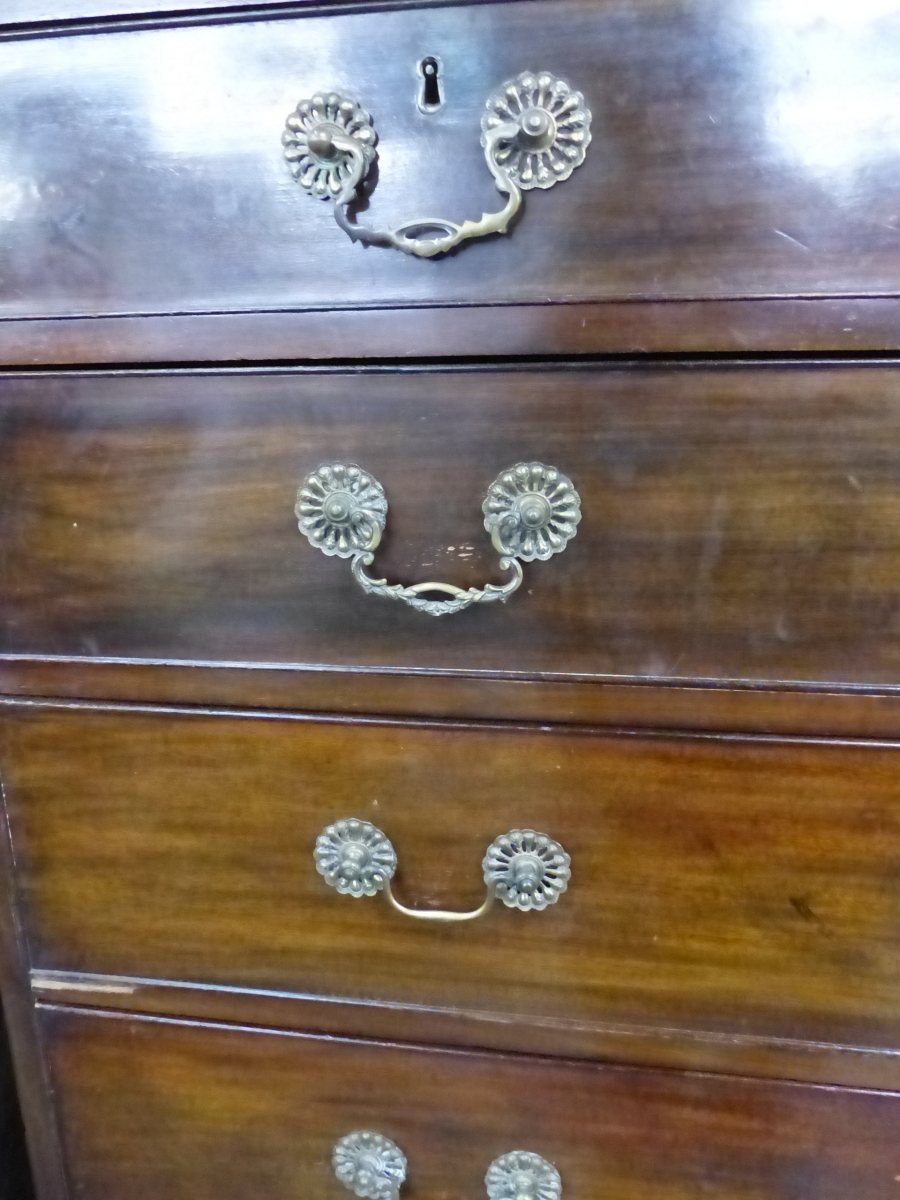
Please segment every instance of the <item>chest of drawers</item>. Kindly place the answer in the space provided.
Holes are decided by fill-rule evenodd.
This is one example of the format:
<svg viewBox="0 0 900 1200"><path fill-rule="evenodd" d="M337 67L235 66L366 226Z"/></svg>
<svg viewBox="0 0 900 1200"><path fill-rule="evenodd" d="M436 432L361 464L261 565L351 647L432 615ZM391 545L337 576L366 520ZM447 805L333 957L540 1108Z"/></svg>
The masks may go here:
<svg viewBox="0 0 900 1200"><path fill-rule="evenodd" d="M479 1197L495 1200L888 1200L900 1180L900 359L900 225L900 19L891 3L518 0L477 3L130 4L127 0L12 0L0 23L0 277L0 781L3 801L1 981L40 1200L197 1200Z"/></svg>

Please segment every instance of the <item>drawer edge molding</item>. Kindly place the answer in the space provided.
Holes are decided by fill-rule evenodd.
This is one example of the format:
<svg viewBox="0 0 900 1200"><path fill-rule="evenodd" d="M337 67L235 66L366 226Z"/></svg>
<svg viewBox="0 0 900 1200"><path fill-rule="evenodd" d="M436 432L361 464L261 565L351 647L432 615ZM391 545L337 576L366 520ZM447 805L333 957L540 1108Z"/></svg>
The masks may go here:
<svg viewBox="0 0 900 1200"><path fill-rule="evenodd" d="M630 299L564 304L387 307L329 310L51 316L0 319L0 365L13 366L183 362L189 345L189 362L346 361L351 347L353 360L417 359L433 357L629 355L676 353L706 354L896 352L900 349L900 297L867 297L648 300Z"/></svg>
<svg viewBox="0 0 900 1200"><path fill-rule="evenodd" d="M511 1053L743 1076L748 1078L783 1079L818 1085L900 1091L900 1050L680 1028L542 1018L510 1018L507 1013L478 1012L212 984L32 968L30 978L32 995L38 1007L88 1008L126 1015L193 1021L206 1021L316 1035L353 1037L383 1041Z"/></svg>
<svg viewBox="0 0 900 1200"><path fill-rule="evenodd" d="M657 728L701 732L888 739L900 738L900 693L894 688L733 683L725 685L704 681L537 678L384 669L272 664L83 658L0 654L0 703L61 702L173 705L301 711L336 716L534 722L639 729Z"/></svg>

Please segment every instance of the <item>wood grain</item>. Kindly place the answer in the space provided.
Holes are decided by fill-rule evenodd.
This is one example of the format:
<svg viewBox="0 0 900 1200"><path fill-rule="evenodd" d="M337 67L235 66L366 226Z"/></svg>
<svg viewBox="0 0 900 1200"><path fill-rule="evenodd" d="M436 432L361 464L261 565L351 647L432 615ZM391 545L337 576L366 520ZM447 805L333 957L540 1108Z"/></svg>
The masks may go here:
<svg viewBox="0 0 900 1200"><path fill-rule="evenodd" d="M31 993L38 1002L140 1015L185 1018L202 1021L337 1036L589 1060L633 1066L659 1067L868 1089L897 1090L900 1077L898 1050L733 1031L727 1033L624 1021L585 1020L517 1014L513 1022L508 1012L395 1002L327 998L296 992L93 973L36 969L31 972Z"/></svg>
<svg viewBox="0 0 900 1200"><path fill-rule="evenodd" d="M0 20L0 29L11 27L30 30L37 26L50 25L54 28L48 32L55 32L60 23L64 32L74 23L90 22L105 18L143 17L148 20L165 18L171 14L189 14L194 18L214 9L217 15L231 12L237 15L243 10L268 11L276 15L286 10L303 11L304 5L324 7L320 0L262 0L256 4L241 0L5 0ZM330 0L331 6L340 5L348 0ZM419 0L421 4L430 0ZM329 0L324 0L327 7Z"/></svg>
<svg viewBox="0 0 900 1200"><path fill-rule="evenodd" d="M743 1034L900 1051L896 930L900 915L900 801L897 747L753 740L606 736L527 728L358 723L146 712L8 708L3 725L2 762L18 870L19 905L34 967L221 984L432 1007L524 1019L519 1048L528 1049L535 1019L567 1022L565 1036L591 1053L597 1028L612 1023L681 1029L705 1034ZM355 901L328 888L314 870L312 851L318 833L346 815L372 820L390 836L399 856L398 894L410 904L462 910L478 906L483 888L480 864L488 843L511 828L533 827L559 839L573 857L573 882L558 904L540 914L497 909L480 922L440 929L395 914L381 898Z"/></svg>
<svg viewBox="0 0 900 1200"><path fill-rule="evenodd" d="M814 365L324 371L280 371L6 376L0 401L0 648L12 654L269 664L336 665L589 680L788 681L894 687L900 674L897 580L900 576L900 488L892 446L900 439L900 372L895 365ZM465 587L501 578L480 514L481 499L498 471L521 459L549 461L571 475L582 497L583 520L566 553L525 568L526 583L509 602L438 620L361 592L344 561L325 558L298 533L292 511L296 488L308 471L333 459L359 462L383 482L390 504L388 528L373 569L404 583L435 577Z"/></svg>
<svg viewBox="0 0 900 1200"><path fill-rule="evenodd" d="M900 735L900 696L894 688L873 689L799 686L719 685L695 682L653 683L538 678L507 671L498 675L388 669L328 668L181 661L113 660L83 656L41 657L0 654L0 696L27 698L58 698L196 705L211 708L252 707L361 715L525 721L559 721L587 726L897 739Z"/></svg>
<svg viewBox="0 0 900 1200"><path fill-rule="evenodd" d="M900 241L892 204L900 179L891 97L900 80L900 24L895 13L819 2L799 8L755 0L606 3L601 0L528 1L323 15L0 44L0 105L7 114L4 315L11 317L200 313L445 303L564 303L541 318L550 325L569 323L565 304L594 300L896 296ZM284 120L301 96L324 87L351 89L375 115L380 135L379 177L365 217L394 225L436 208L458 221L498 206L479 142L479 119L487 95L507 78L543 65L565 74L584 92L595 116L594 139L586 163L563 185L530 197L512 235L473 245L437 264L351 244L326 207L301 192L286 170L279 139ZM436 115L420 114L415 103L416 64L426 54L443 60L447 102ZM867 87L876 88L867 106L854 99Z"/></svg>
<svg viewBox="0 0 900 1200"><path fill-rule="evenodd" d="M396 1141L408 1156L407 1200L484 1196L484 1173L493 1159L513 1149L528 1148L556 1163L568 1199L691 1200L708 1193L720 1200L846 1200L847 1196L894 1200L900 1164L896 1133L899 1098L893 1095L478 1055L117 1018L44 1009L43 1016L61 1089L59 1102L77 1194L89 1200L127 1194L131 1200L239 1200L254 1195L283 1200L301 1195L337 1200L348 1195L331 1174L331 1148L340 1136L360 1128L376 1129Z"/></svg>
<svg viewBox="0 0 900 1200"><path fill-rule="evenodd" d="M404 360L448 357L690 353L717 354L843 352L895 352L900 351L900 299L885 297L877 299L789 299L652 301L577 303L558 306L516 305L386 307L315 311L49 318L0 318L0 364L11 366L70 365L286 361L324 361L357 359Z"/></svg>

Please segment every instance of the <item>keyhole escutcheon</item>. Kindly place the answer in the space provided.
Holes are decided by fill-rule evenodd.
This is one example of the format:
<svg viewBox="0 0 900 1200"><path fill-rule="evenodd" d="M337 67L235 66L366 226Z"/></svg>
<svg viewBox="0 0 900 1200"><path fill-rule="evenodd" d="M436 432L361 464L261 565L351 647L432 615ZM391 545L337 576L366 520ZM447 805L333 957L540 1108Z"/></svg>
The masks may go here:
<svg viewBox="0 0 900 1200"><path fill-rule="evenodd" d="M420 79L418 102L418 106L421 111L427 113L433 112L440 108L443 102L442 75L440 60L434 56L427 56L420 61L418 68Z"/></svg>

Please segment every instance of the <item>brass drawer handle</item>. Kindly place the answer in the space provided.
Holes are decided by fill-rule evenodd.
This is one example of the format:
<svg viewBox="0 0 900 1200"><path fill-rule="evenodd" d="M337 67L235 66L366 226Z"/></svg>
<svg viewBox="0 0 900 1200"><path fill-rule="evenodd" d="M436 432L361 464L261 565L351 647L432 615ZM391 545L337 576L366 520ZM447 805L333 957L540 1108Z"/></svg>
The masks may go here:
<svg viewBox="0 0 900 1200"><path fill-rule="evenodd" d="M348 214L371 171L377 155L377 137L370 114L352 97L336 92L320 93L300 102L288 118L281 142L293 176L310 195L334 202L334 219L353 241L395 248L417 257L430 257L448 252L462 242L490 234L505 234L522 204L522 190L547 189L566 178L584 161L590 135L591 114L582 95L550 72L523 72L497 89L488 97L482 121L482 142L487 166L500 192L509 198L503 209L460 224L441 218L418 218L391 229L376 229L350 219Z"/></svg>
<svg viewBox="0 0 900 1200"><path fill-rule="evenodd" d="M486 894L484 901L476 910L462 913L408 908L397 900L392 891L391 882L398 864L396 851L384 833L370 822L353 818L339 821L327 827L317 839L314 854L317 871L329 886L354 897L373 896L383 890L392 906L404 916L445 923L473 920L484 915L498 897L506 906L524 911L540 911L556 902L569 885L571 859L561 845L546 835L531 829L514 830L495 839L488 848L482 863Z"/></svg>
<svg viewBox="0 0 900 1200"><path fill-rule="evenodd" d="M500 558L501 569L514 573L506 584L464 589L442 582L428 582L411 585L389 584L386 579L374 579L363 570L371 565L386 523L388 504L384 490L374 477L355 464L325 463L306 477L298 490L295 511L300 531L325 555L351 559L351 572L366 593L402 601L418 610L436 616L458 613L477 603L505 601L521 586L523 574L520 562L543 561L563 551L575 533L581 517L580 498L570 479L555 468L538 462L515 464L492 482L482 506L485 527ZM445 594L450 599L427 599L434 592Z"/></svg>
<svg viewBox="0 0 900 1200"><path fill-rule="evenodd" d="M408 1169L406 1157L394 1142L380 1134L368 1131L356 1131L341 1138L335 1146L332 1160L335 1174L348 1190L364 1200L397 1200ZM506 1154L495 1160L488 1169L485 1179L488 1200L561 1200L562 1186L559 1173L550 1162L533 1152L517 1150Z"/></svg>

